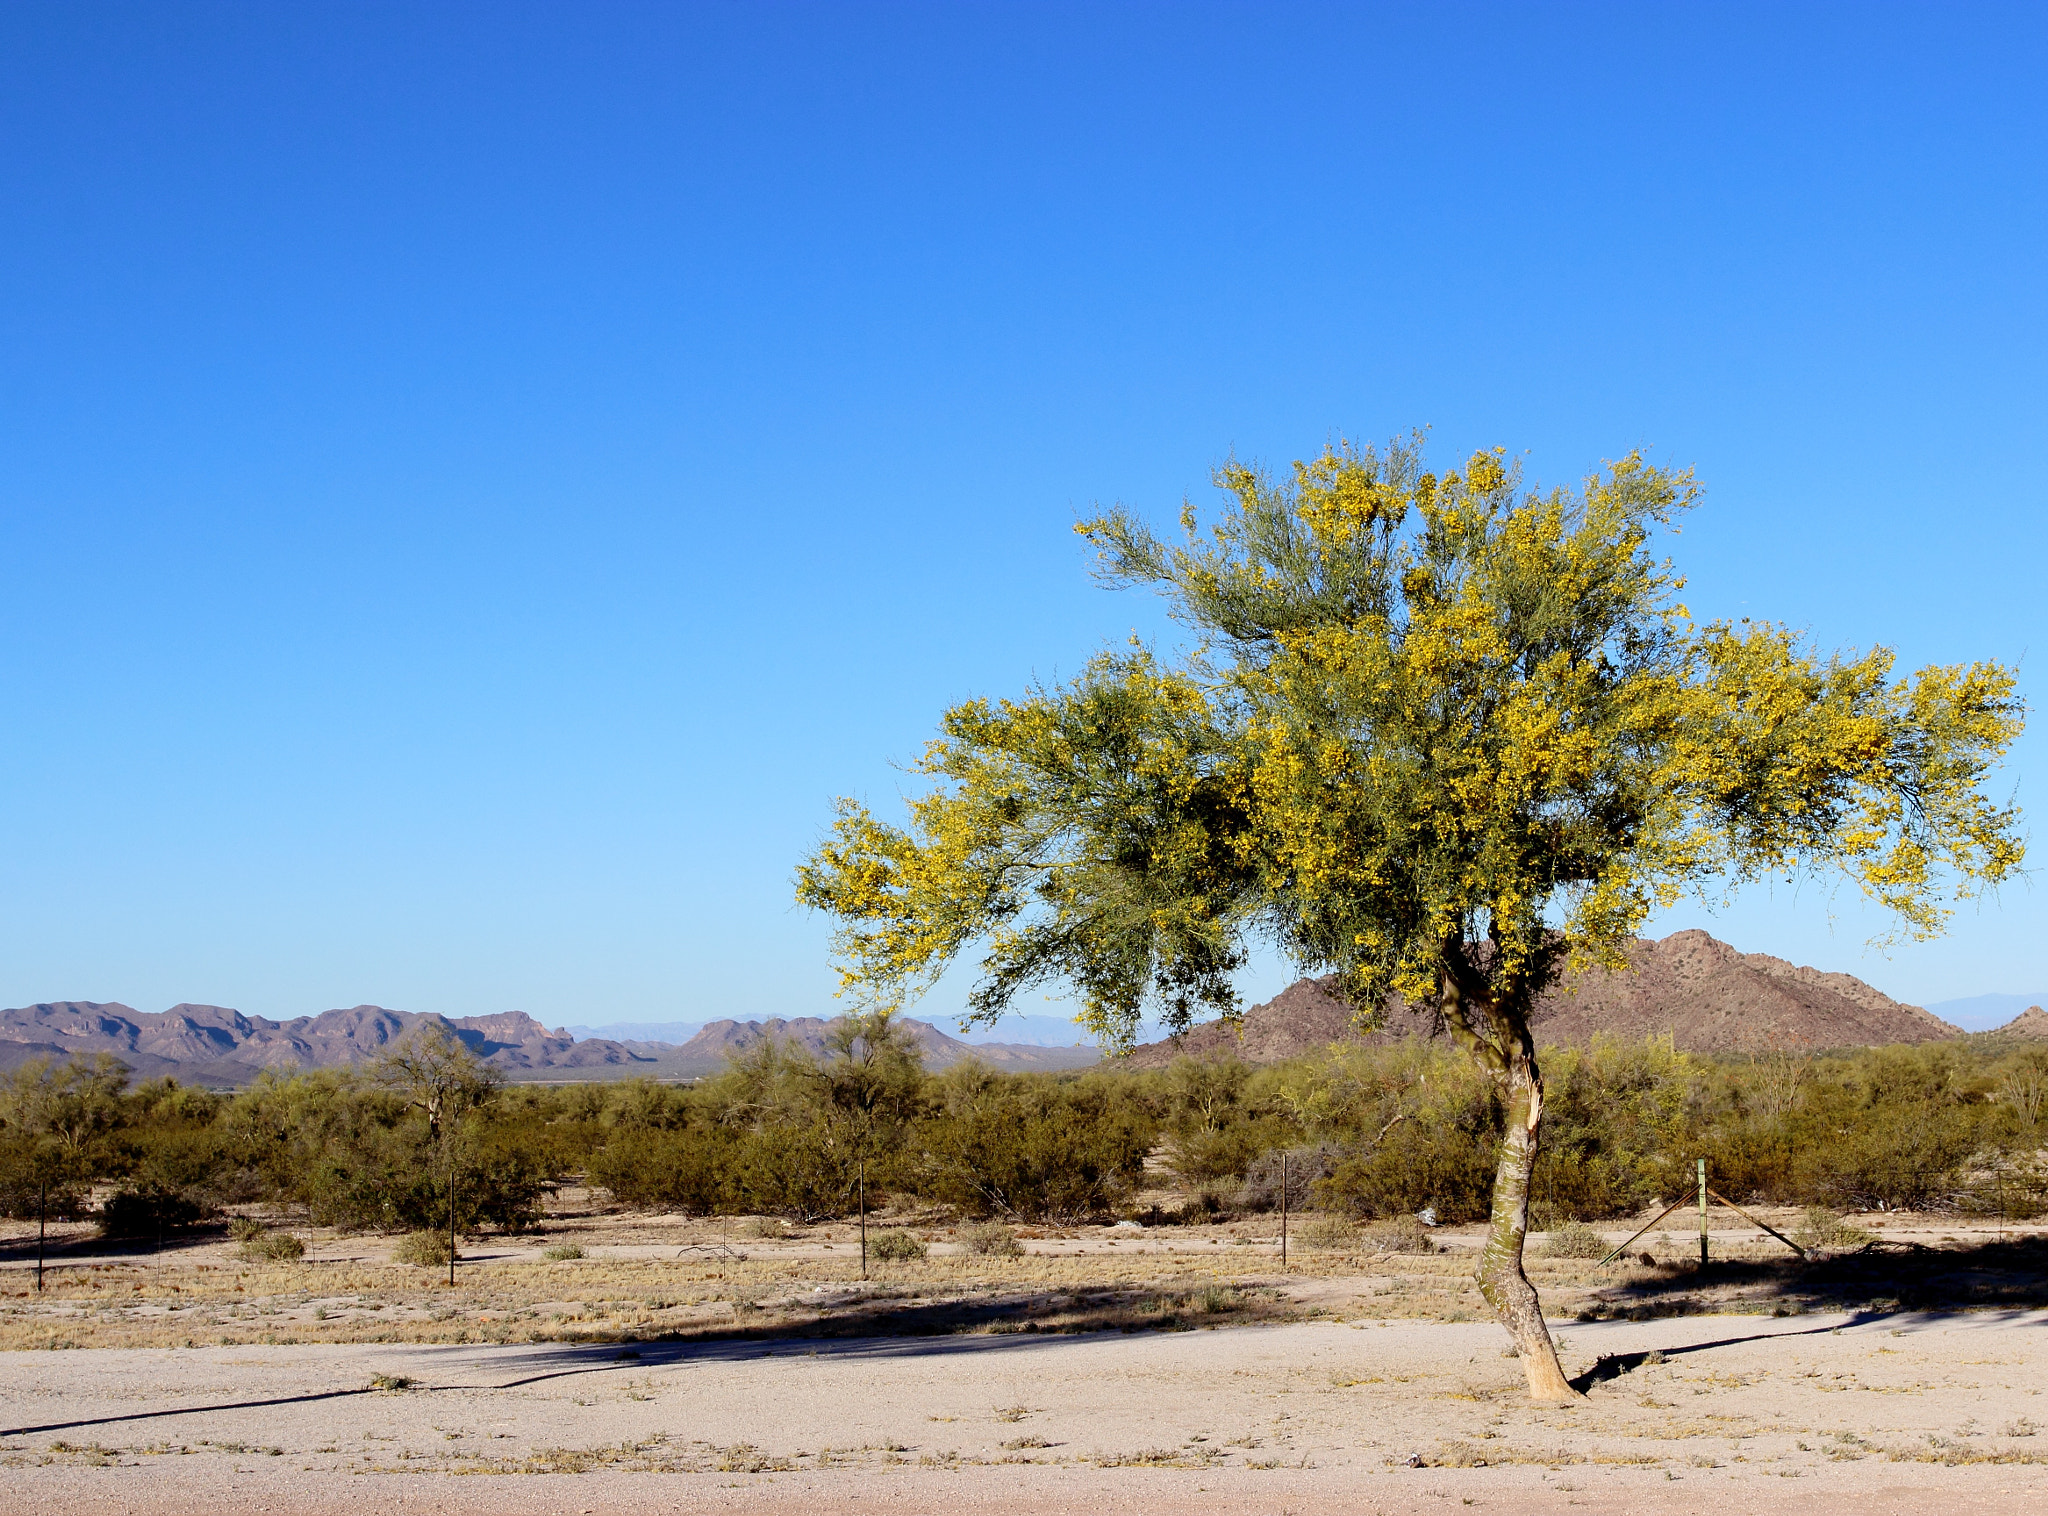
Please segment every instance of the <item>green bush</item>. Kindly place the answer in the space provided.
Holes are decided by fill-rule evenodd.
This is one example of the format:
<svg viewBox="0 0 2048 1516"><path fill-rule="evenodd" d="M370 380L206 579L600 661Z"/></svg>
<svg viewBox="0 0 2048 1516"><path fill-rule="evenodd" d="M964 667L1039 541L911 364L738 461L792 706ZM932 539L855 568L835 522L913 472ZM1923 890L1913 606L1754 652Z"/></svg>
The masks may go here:
<svg viewBox="0 0 2048 1516"><path fill-rule="evenodd" d="M919 1197L951 1206L968 1215L1074 1219L1109 1211L1125 1201L1138 1187L1156 1126L1127 1082L1099 1074L1068 1081L1045 1075L1001 1076L975 1063L957 1065L934 1082L936 1111L917 1129L918 1163L907 1179Z"/></svg>
<svg viewBox="0 0 2048 1516"><path fill-rule="evenodd" d="M588 1182L609 1191L619 1203L632 1209L696 1216L713 1214L731 1201L735 1150L739 1139L731 1132L705 1123L674 1129L631 1127L616 1130L588 1162Z"/></svg>
<svg viewBox="0 0 2048 1516"><path fill-rule="evenodd" d="M176 1190L124 1188L117 1190L102 1204L98 1219L101 1233L108 1238L145 1239L182 1231L207 1218L211 1210L203 1202Z"/></svg>
<svg viewBox="0 0 2048 1516"><path fill-rule="evenodd" d="M909 1231L898 1228L877 1230L869 1237L869 1251L874 1258L886 1262L913 1261L927 1257L927 1246Z"/></svg>
<svg viewBox="0 0 2048 1516"><path fill-rule="evenodd" d="M544 1248L542 1256L546 1261L556 1262L577 1260L586 1257L585 1250L578 1244L558 1244Z"/></svg>
<svg viewBox="0 0 2048 1516"><path fill-rule="evenodd" d="M393 1260L398 1263L426 1267L447 1267L455 1258L448 1235L438 1231L416 1231L403 1236L393 1249Z"/></svg>

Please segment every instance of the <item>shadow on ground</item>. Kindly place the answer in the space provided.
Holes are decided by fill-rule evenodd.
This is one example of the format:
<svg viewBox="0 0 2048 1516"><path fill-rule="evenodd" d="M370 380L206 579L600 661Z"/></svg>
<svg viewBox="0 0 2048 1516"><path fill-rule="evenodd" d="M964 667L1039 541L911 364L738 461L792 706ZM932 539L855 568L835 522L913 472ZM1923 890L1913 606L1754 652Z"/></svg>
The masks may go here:
<svg viewBox="0 0 2048 1516"><path fill-rule="evenodd" d="M1783 1316L1818 1310L1876 1312L2048 1306L2048 1237L2026 1237L1943 1248L1881 1241L1852 1253L1811 1260L1715 1261L1704 1267L1671 1264L1622 1284L1595 1288L1593 1299L1578 1311L1579 1320L1646 1319L1741 1309L1766 1309Z"/></svg>

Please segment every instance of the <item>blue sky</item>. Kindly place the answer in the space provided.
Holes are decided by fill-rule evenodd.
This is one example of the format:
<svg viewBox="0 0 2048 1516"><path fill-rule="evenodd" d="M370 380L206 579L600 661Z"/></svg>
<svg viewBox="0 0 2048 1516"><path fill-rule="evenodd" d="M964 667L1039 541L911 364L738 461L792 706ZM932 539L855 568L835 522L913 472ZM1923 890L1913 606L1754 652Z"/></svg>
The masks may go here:
<svg viewBox="0 0 2048 1516"><path fill-rule="evenodd" d="M1504 444L1549 482L1636 447L1699 470L1709 497L1676 544L1694 612L1782 618L1833 644L1893 643L1906 663L2005 658L2033 696L2041 613L2047 12L2026 6L20 5L0 11L0 688L10 740L0 752L0 999L204 1000L280 1017L364 1001L458 1015L523 1008L554 1025L815 1013L831 1004L824 925L792 908L788 878L843 792L885 802L945 703L1072 670L1103 641L1163 630L1156 602L1095 589L1071 521L1111 499L1170 515L1229 452L1283 464L1337 433L1374 438L1428 425L1437 458ZM1856 898L1807 886L1669 919L1925 1001L2048 986L2042 893L2025 882L1961 913L1949 938L1874 956ZM2044 746L2029 734L2002 780L2031 808ZM1278 989L1286 966L1262 962L1246 990Z"/></svg>

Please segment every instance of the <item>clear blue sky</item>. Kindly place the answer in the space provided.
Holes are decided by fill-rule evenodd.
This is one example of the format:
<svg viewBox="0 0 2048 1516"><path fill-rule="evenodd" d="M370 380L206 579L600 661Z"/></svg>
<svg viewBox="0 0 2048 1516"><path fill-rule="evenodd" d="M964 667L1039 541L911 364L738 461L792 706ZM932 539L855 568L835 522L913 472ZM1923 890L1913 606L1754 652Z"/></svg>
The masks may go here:
<svg viewBox="0 0 2048 1516"><path fill-rule="evenodd" d="M1229 451L1283 465L1338 432L1370 439L1426 424L1440 460L1501 443L1548 482L1635 447L1698 468L1710 495L1677 544L1695 611L1784 618L1832 644L1895 643L1905 660L2018 659L2032 695L2042 614L2048 13L2038 6L1734 5L209 5L13 4L0 13L0 673L1 999L207 1000L279 1017L364 1001L458 1015L524 1008L552 1024L813 1013L830 1005L824 926L791 907L789 877L843 791L886 801L943 704L1072 670L1102 641L1161 629L1155 603L1096 590L1070 522L1098 500L1172 513ZM1780 890L1706 923L1741 946L1857 973L1910 1000L2048 987L2044 892L2023 884L1960 916L1950 939L1872 957L1854 896ZM2038 811L2043 737L2031 734L2003 780Z"/></svg>

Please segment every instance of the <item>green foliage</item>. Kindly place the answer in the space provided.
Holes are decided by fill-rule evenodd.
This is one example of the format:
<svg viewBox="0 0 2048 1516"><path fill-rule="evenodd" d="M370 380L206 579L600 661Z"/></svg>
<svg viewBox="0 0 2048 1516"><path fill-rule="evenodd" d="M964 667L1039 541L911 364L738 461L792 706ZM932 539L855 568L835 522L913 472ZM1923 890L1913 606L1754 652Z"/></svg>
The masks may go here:
<svg viewBox="0 0 2048 1516"><path fill-rule="evenodd" d="M545 1248L542 1255L545 1260L552 1262L558 1262L578 1260L585 1257L585 1250L578 1244L558 1244Z"/></svg>
<svg viewBox="0 0 2048 1516"><path fill-rule="evenodd" d="M909 1177L910 1188L922 1198L948 1204L970 1215L1008 1215L1026 1218L1075 1218L1111 1210L1137 1188L1156 1127L1128 1083L1100 1074L1070 1080L1041 1075L1002 1076L971 1062L955 1066L933 1082L930 1113L913 1133L917 1166Z"/></svg>
<svg viewBox="0 0 2048 1516"><path fill-rule="evenodd" d="M591 1184L607 1189L619 1203L631 1209L693 1215L715 1214L727 1208L736 1169L735 1154L744 1139L729 1129L707 1122L667 1129L630 1126L617 1129L591 1157L587 1173Z"/></svg>
<svg viewBox="0 0 2048 1516"><path fill-rule="evenodd" d="M101 1205L97 1221L104 1236L121 1239L147 1239L180 1232L207 1218L211 1213L203 1203L178 1190L146 1186L137 1188L124 1186L110 1195Z"/></svg>
<svg viewBox="0 0 2048 1516"><path fill-rule="evenodd" d="M870 1237L868 1245L870 1253L875 1259L885 1262L905 1262L926 1258L928 1250L926 1244L905 1229L889 1228L876 1231Z"/></svg>

